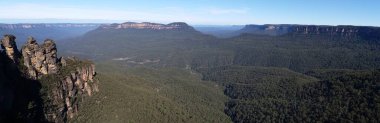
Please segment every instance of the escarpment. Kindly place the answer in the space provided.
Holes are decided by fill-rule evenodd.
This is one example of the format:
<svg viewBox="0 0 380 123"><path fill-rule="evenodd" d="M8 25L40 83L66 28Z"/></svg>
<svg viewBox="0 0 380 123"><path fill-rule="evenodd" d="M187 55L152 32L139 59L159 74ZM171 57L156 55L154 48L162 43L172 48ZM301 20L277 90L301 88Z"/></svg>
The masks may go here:
<svg viewBox="0 0 380 123"><path fill-rule="evenodd" d="M348 26L342 25L337 26L317 25L302 25L282 24L267 24L263 25L247 25L242 29L237 32L242 33L248 33L262 35L282 35L286 34L297 35L313 35L334 36L338 37L355 38L359 38L367 40L380 40L380 28L378 27L362 26L352 26L346 25Z"/></svg>
<svg viewBox="0 0 380 123"><path fill-rule="evenodd" d="M185 23L181 22L176 22L168 24L162 24L146 22L139 23L133 22L126 22L124 23L119 24L101 25L100 28L103 29L145 29L162 30L194 30L192 27Z"/></svg>
<svg viewBox="0 0 380 123"><path fill-rule="evenodd" d="M16 37L12 35L5 35L2 40L1 43L2 50L0 50L1 56L0 68L8 68L0 71L0 88L5 89L7 93L0 94L0 108L5 110L0 110L0 121L7 121L11 122L15 121L52 122L66 122L77 114L80 109L79 105L81 101L99 91L98 86L98 81L96 78L95 65L90 61L81 60L72 57L62 58L64 57L58 58L57 51L57 47L54 41L50 39L46 39L40 46L33 37L29 37L27 41L20 51L17 48L15 41ZM19 90L35 90L36 96L29 99L24 99L31 92L25 91L20 92ZM34 113L32 112L42 112L40 113ZM14 66L12 67L5 67L7 66Z"/></svg>

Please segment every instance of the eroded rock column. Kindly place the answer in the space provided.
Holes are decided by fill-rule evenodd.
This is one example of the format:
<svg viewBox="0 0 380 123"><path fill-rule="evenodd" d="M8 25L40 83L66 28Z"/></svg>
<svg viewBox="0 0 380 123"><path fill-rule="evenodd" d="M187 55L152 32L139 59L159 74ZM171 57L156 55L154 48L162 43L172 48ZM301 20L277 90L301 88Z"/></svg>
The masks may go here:
<svg viewBox="0 0 380 123"><path fill-rule="evenodd" d="M16 38L15 36L11 35L4 35L3 39L1 41L1 46L5 51L6 55L15 63L19 63L20 52L18 51L15 40Z"/></svg>
<svg viewBox="0 0 380 123"><path fill-rule="evenodd" d="M56 45L54 41L50 39L46 39L42 45L38 45L36 41L33 37L29 37L27 43L23 46L22 50L22 54L24 59L24 64L28 69L28 73L30 77L31 78L36 79L41 75L52 74L57 73L59 68L58 64L57 53Z"/></svg>

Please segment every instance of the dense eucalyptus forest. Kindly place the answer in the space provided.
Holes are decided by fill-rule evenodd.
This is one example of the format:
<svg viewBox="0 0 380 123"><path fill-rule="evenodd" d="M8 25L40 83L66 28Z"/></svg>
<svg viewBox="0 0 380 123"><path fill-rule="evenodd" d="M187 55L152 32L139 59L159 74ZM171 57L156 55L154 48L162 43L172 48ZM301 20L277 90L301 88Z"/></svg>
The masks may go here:
<svg viewBox="0 0 380 123"><path fill-rule="evenodd" d="M146 67L155 69L170 68L176 68L185 69L201 75L203 80L212 81L223 87L224 93L230 98L225 104L225 113L235 122L361 122L378 122L379 102L379 83L380 53L380 43L376 36L362 35L368 33L318 32L299 32L289 29L287 33L279 35L267 35L274 32L259 33L255 32L248 33L244 32L237 36L225 38L219 38L201 33L186 25L186 28L175 30L128 29L112 29L101 27L78 38L69 44L70 53L74 52L85 57L101 61L107 61L127 67ZM348 29L353 29L376 32L378 28L367 27L341 26L336 27L332 26L325 28ZM308 28L312 29L319 26L303 26L297 25L292 28ZM78 43L84 44L84 48L76 48ZM244 28L252 28L250 25Z"/></svg>

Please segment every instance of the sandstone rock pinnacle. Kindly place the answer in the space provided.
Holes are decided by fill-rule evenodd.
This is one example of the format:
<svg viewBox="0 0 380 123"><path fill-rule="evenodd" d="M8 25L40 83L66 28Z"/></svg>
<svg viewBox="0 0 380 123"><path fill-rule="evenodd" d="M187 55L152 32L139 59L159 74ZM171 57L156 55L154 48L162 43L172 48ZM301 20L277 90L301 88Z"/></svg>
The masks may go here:
<svg viewBox="0 0 380 123"><path fill-rule="evenodd" d="M48 74L57 73L58 69L57 49L54 41L50 39L46 39L43 44L39 46L36 41L33 37L29 37L27 43L23 46L22 50L22 54L24 59L24 64L28 69L28 73L30 77L31 78L35 79L39 77L40 75L44 75Z"/></svg>
<svg viewBox="0 0 380 123"><path fill-rule="evenodd" d="M12 35L4 35L3 39L1 41L1 45L2 49L4 49L6 54L14 63L18 63L19 62L18 59L20 57L20 53L17 48L16 43L15 41L16 37Z"/></svg>
<svg viewBox="0 0 380 123"><path fill-rule="evenodd" d="M19 90L24 89L40 91L47 94L41 95L37 95L43 97L43 105L49 108L37 115L44 115L42 121L64 123L69 121L67 120L75 117L78 113L80 102L86 97L90 96L99 91L98 83L100 83L96 77L95 66L91 61L85 61L77 59L73 57L65 58L57 58L57 48L55 42L50 39L46 39L40 46L33 37L28 37L27 41L20 51L18 51L15 41L16 37L12 35L4 35L4 38L0 42L3 50L0 50L0 78L4 78L0 82L5 82L11 84L9 91L10 97L4 97L2 93L0 93L0 104L3 99L10 99L9 104L13 103L19 103L20 99L12 97L14 92L18 94ZM20 82L27 82L25 86L19 86L17 79L16 80L16 84L12 83L13 78L15 78L20 76ZM7 79L5 72L12 74L18 74L11 79ZM44 89L40 89L33 87L37 83L44 84ZM49 78L45 79L42 75L48 75L55 78L53 79ZM8 109L11 113L12 106L11 104ZM34 83L33 86L29 85L30 81ZM24 95L24 91L21 91L20 95ZM4 90L1 85L0 87L0 91ZM14 89L13 87L22 87ZM34 99L38 97L30 97ZM1 106L0 109L4 109ZM33 107L31 110L35 110ZM29 114L28 112L24 114Z"/></svg>

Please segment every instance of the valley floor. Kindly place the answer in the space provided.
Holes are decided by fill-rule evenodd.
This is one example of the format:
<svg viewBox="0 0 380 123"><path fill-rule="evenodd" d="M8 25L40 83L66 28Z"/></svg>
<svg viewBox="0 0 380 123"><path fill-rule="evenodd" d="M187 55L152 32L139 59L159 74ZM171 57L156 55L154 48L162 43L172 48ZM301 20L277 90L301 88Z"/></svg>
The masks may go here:
<svg viewBox="0 0 380 123"><path fill-rule="evenodd" d="M231 122L230 118L224 113L225 102L229 99L223 93L223 88L215 83L210 81L202 81L200 76L185 70L179 69L156 69L139 67L133 68L121 68L108 64L97 64L98 75L101 82L99 86L101 91L93 97L86 99L80 106L79 116L72 120L72 122L177 122L214 122L218 123L227 122Z"/></svg>

